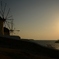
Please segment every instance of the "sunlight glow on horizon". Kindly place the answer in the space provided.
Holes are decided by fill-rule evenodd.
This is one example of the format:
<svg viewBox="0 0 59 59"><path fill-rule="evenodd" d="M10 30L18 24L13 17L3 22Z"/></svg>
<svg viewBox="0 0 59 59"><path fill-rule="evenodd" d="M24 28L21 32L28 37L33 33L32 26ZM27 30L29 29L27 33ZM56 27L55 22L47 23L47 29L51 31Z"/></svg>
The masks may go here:
<svg viewBox="0 0 59 59"><path fill-rule="evenodd" d="M45 27L40 30L40 28L37 28L37 30L35 30L35 28L33 29L33 31L30 31L29 29L26 32L22 32L22 33L20 32L20 36L24 38L28 38L28 39L41 39L44 40L44 37L46 41L48 39L49 40L49 39L52 39L52 40L56 39L56 40L59 39L59 20L58 20L59 18L56 18L57 20L56 21L54 21L53 25L50 26L50 27L46 28ZM44 29L43 31L42 29ZM24 33L22 34L22 33ZM29 30L29 31L28 31Z"/></svg>

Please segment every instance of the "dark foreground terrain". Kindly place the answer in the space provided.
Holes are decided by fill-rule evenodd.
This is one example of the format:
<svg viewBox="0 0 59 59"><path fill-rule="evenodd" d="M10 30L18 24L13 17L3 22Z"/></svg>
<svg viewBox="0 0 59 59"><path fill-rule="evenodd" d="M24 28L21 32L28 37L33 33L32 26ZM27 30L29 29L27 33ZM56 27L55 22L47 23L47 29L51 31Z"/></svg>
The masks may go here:
<svg viewBox="0 0 59 59"><path fill-rule="evenodd" d="M24 40L20 39L19 40L17 39L7 38L9 37L4 37L0 36L0 59L59 59L59 50L57 50L45 47L29 41L28 40Z"/></svg>

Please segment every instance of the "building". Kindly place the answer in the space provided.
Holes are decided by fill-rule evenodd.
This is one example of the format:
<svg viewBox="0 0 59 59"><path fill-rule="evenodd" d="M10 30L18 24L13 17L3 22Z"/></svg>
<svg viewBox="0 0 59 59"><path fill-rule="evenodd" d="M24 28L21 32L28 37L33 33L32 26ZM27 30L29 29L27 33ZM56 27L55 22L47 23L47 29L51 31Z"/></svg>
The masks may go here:
<svg viewBox="0 0 59 59"><path fill-rule="evenodd" d="M3 24L5 20L5 19L0 17L0 35L4 35L4 31Z"/></svg>
<svg viewBox="0 0 59 59"><path fill-rule="evenodd" d="M4 35L10 35L10 32L8 28L4 27Z"/></svg>

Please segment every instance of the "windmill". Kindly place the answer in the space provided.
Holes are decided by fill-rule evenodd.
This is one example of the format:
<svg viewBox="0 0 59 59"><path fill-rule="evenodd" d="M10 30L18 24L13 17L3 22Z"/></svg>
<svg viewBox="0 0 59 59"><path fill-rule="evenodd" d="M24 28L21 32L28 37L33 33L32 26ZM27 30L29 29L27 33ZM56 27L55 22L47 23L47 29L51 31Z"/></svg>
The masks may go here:
<svg viewBox="0 0 59 59"><path fill-rule="evenodd" d="M0 34L3 34L4 36L4 31L3 27L5 27L9 29L11 33L12 32L15 31L14 28L13 24L14 26L13 21L13 20L12 16L9 16L10 12L10 7L7 11L6 6L8 5L6 3L3 5L1 0L0 4L1 2L1 6L0 7L1 7L0 12ZM18 31L20 30L15 30Z"/></svg>

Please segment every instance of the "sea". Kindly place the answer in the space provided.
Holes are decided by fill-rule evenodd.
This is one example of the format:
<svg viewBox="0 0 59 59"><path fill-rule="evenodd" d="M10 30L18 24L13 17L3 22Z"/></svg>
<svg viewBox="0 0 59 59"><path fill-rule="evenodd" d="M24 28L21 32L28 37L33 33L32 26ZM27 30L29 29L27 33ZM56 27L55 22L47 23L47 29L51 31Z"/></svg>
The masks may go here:
<svg viewBox="0 0 59 59"><path fill-rule="evenodd" d="M36 43L43 46L52 48L57 49L59 50L59 43L57 43L55 42L59 40L32 40L32 42Z"/></svg>
<svg viewBox="0 0 59 59"><path fill-rule="evenodd" d="M57 41L55 40L34 40L35 43L45 46L48 44L53 44Z"/></svg>

